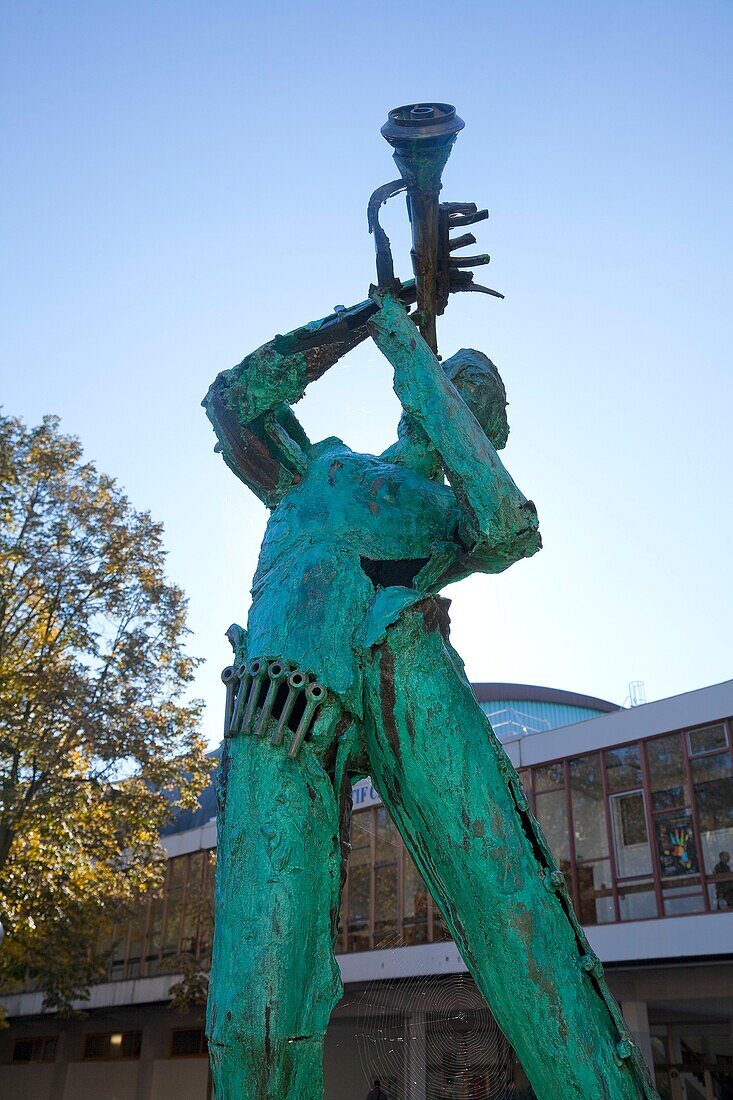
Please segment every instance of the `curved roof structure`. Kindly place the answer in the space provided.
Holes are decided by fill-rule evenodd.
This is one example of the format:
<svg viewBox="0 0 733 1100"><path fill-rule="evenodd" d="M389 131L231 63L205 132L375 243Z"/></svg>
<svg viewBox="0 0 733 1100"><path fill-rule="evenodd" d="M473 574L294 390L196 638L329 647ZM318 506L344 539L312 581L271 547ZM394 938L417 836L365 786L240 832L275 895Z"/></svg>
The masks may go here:
<svg viewBox="0 0 733 1100"><path fill-rule="evenodd" d="M471 685L478 702L509 700L522 701L547 702L593 710L604 713L621 709L617 704L595 697L559 689L532 685L505 683L480 682Z"/></svg>

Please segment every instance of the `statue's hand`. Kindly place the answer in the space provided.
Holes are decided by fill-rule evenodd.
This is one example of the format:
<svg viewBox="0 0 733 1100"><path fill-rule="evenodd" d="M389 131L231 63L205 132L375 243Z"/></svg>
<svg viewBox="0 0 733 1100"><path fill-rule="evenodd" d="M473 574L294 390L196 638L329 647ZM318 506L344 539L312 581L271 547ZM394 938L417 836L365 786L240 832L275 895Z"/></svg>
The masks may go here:
<svg viewBox="0 0 733 1100"><path fill-rule="evenodd" d="M475 224L488 218L488 209L479 210L475 203L454 203L440 203L439 213L437 272L438 313L442 313L447 303L449 294L461 291L473 291L503 297L499 292L473 283L473 272L469 269L489 264L490 258L487 254L471 255L453 255L456 251L477 243L473 233L464 233L454 237L450 235L452 230Z"/></svg>
<svg viewBox="0 0 733 1100"><path fill-rule="evenodd" d="M235 663L246 660L247 631L234 622L225 633L231 645L235 656Z"/></svg>

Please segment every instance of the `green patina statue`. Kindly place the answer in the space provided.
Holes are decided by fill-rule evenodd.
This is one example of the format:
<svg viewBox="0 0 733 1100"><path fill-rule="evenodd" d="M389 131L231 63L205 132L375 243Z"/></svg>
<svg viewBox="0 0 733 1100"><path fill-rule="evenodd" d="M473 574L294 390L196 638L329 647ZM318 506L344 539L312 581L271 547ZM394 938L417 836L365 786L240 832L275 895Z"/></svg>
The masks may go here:
<svg viewBox="0 0 733 1100"><path fill-rule="evenodd" d="M235 663L222 674L228 690L225 741L220 765L215 935L208 1015L209 1047L217 1100L316 1100L322 1096L323 1037L342 989L333 949L347 856L352 781L369 773L442 913L469 970L518 1056L540 1100L634 1100L657 1095L572 908L562 875L527 804L519 779L475 699L448 636L448 602L437 595L443 586L476 572L496 573L540 549L536 507L521 494L498 456L508 437L505 388L493 363L479 351L462 350L441 364L436 354L435 321L453 292L479 289L466 269L488 258L451 259L449 252L475 240L470 234L451 241L448 230L486 217L472 204L439 204L440 175L462 123L447 104L421 104L393 110L383 132L393 146L402 179L375 192L368 211L377 251L378 284L366 302L274 339L216 378L204 402L226 464L271 510L254 583L247 630L230 627ZM394 388L403 408L397 442L380 456L355 453L336 437L312 445L291 410L306 388L369 335L394 367ZM415 280L401 285L394 277L390 248L377 216L381 202L405 189L412 227Z"/></svg>

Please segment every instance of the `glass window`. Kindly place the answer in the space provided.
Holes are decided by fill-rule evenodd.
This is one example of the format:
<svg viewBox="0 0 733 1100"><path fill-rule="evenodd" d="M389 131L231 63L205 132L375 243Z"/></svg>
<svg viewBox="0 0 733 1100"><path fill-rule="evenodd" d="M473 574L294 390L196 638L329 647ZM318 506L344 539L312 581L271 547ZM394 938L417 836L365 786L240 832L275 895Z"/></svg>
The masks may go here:
<svg viewBox="0 0 733 1100"><path fill-rule="evenodd" d="M699 871L691 812L687 809L681 809L655 815L654 824L658 859L662 878L680 878L697 875Z"/></svg>
<svg viewBox="0 0 733 1100"><path fill-rule="evenodd" d="M83 1056L84 1060L121 1059L139 1058L141 1046L141 1031L128 1031L91 1034L86 1036Z"/></svg>
<svg viewBox="0 0 733 1100"><path fill-rule="evenodd" d="M187 856L171 859L168 865L167 892L167 908L165 932L162 950L164 958L178 954L182 912ZM200 857L203 853L194 853Z"/></svg>
<svg viewBox="0 0 733 1100"><path fill-rule="evenodd" d="M34 1042L32 1038L17 1039L14 1044L13 1055L13 1062L20 1063L30 1063L33 1059L33 1050Z"/></svg>
<svg viewBox="0 0 733 1100"><path fill-rule="evenodd" d="M53 1062L55 1059L58 1036L46 1037L30 1037L15 1040L13 1048L12 1062L20 1064L35 1062Z"/></svg>
<svg viewBox="0 0 733 1100"><path fill-rule="evenodd" d="M198 946L197 957L206 964L210 958L213 934L214 912L214 885L215 863L214 853L210 850L205 853L203 869L203 880L200 887L201 893L198 906Z"/></svg>
<svg viewBox="0 0 733 1100"><path fill-rule="evenodd" d="M608 786L611 791L640 787L642 783L639 747L637 743L626 746L604 751Z"/></svg>
<svg viewBox="0 0 733 1100"><path fill-rule="evenodd" d="M704 908L704 898L701 890L690 892L690 884L681 885L677 883L664 883L663 888L664 916L672 916L702 912Z"/></svg>
<svg viewBox="0 0 733 1100"><path fill-rule="evenodd" d="M533 768L534 787L535 791L539 792L559 787L564 785L564 767L562 761L554 764Z"/></svg>
<svg viewBox="0 0 733 1100"><path fill-rule="evenodd" d="M127 942L127 958L124 977L130 979L141 976L142 970L142 962L146 924L149 907L149 899L138 899L133 908L133 915L129 922L129 930L123 942Z"/></svg>
<svg viewBox="0 0 733 1100"><path fill-rule="evenodd" d="M596 753L569 761L570 786L575 842L575 854L578 861L590 860L608 856L608 837L605 804L603 796L600 756Z"/></svg>
<svg viewBox="0 0 733 1100"><path fill-rule="evenodd" d="M371 892L371 830L372 810L359 812L353 816L351 826L351 851L349 859L348 884L347 949L351 951L369 950L370 944Z"/></svg>
<svg viewBox="0 0 733 1100"><path fill-rule="evenodd" d="M141 1049L141 1045L142 1031L129 1031L122 1034L122 1043L119 1045L121 1052L118 1057L127 1058L139 1058ZM111 1037L111 1045L114 1056L118 1056L114 1053L117 1037L114 1033Z"/></svg>
<svg viewBox="0 0 733 1100"><path fill-rule="evenodd" d="M180 950L195 957L198 955L198 924L203 901L202 888L202 874L204 867L204 861L202 857L206 853L196 853L191 858L184 906L176 923L180 932ZM178 905L182 904L182 895L178 894ZM166 936L167 940L172 938L167 929ZM171 919L170 902L169 900L169 924ZM174 889L178 888L174 883Z"/></svg>
<svg viewBox="0 0 733 1100"><path fill-rule="evenodd" d="M560 863L566 862L570 859L569 834L567 816L565 790L557 790L550 792L536 795L536 816L544 832L550 847L556 859Z"/></svg>
<svg viewBox="0 0 733 1100"><path fill-rule="evenodd" d="M646 880L637 882L626 882L618 884L619 913L622 921L644 919L658 916L655 891L652 880Z"/></svg>
<svg viewBox="0 0 733 1100"><path fill-rule="evenodd" d="M618 876L622 878L640 876L651 873L651 855L648 840L643 794L639 790L611 797L612 818Z"/></svg>
<svg viewBox="0 0 733 1100"><path fill-rule="evenodd" d="M451 934L447 924L437 903L432 898L433 920L433 942L448 941L452 939Z"/></svg>
<svg viewBox="0 0 733 1100"><path fill-rule="evenodd" d="M427 942L428 936L428 892L424 882L409 854L406 850L403 856L403 906L402 939L406 945L418 944Z"/></svg>
<svg viewBox="0 0 733 1100"><path fill-rule="evenodd" d="M151 900L151 906L145 952L146 960L146 972L148 976L156 976L159 971L159 967L165 903L163 897L156 897Z"/></svg>
<svg viewBox="0 0 733 1100"><path fill-rule="evenodd" d="M174 1029L172 1034L171 1057L191 1056L205 1054L207 1049L204 1028L190 1028L188 1029Z"/></svg>
<svg viewBox="0 0 733 1100"><path fill-rule="evenodd" d="M682 739L679 732L671 735L647 741L646 745L653 810L664 810L687 805L689 801L684 765Z"/></svg>
<svg viewBox="0 0 733 1100"><path fill-rule="evenodd" d="M578 914L581 924L592 925L613 922L615 918L610 860L606 859L579 864L577 868L579 901Z"/></svg>
<svg viewBox="0 0 733 1100"><path fill-rule="evenodd" d="M723 873L714 869L726 860L722 858L733 850L733 776L730 752L694 758L691 762L694 790L700 829L700 837L706 872L713 874Z"/></svg>
<svg viewBox="0 0 733 1100"><path fill-rule="evenodd" d="M109 965L109 974L110 980L118 980L124 978L125 974L125 961L127 953L128 929L128 924L116 925L113 931L114 941L111 950Z"/></svg>
<svg viewBox="0 0 733 1100"><path fill-rule="evenodd" d="M688 731L688 748L691 756L727 748L727 738L724 724L720 723L710 726Z"/></svg>
<svg viewBox="0 0 733 1100"><path fill-rule="evenodd" d="M374 925L375 947L387 945L386 940L394 940L397 933L398 881L398 855L401 839L385 808L380 806L376 811L375 878Z"/></svg>

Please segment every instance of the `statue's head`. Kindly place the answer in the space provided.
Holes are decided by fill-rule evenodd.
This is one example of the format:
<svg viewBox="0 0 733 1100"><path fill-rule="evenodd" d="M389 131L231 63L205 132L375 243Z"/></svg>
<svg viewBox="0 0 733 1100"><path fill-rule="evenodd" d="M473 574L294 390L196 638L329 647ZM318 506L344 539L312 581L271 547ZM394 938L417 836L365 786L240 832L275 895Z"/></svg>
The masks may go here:
<svg viewBox="0 0 733 1100"><path fill-rule="evenodd" d="M455 386L493 445L498 450L506 445L509 429L506 413L506 392L497 368L485 354L472 349L462 349L441 364L446 376ZM403 413L398 428L399 441L383 454L387 460L413 468L431 478L443 476L439 457L424 437L420 438L413 430L409 416Z"/></svg>
<svg viewBox="0 0 733 1100"><path fill-rule="evenodd" d="M506 412L507 401L505 387L496 367L486 355L474 349L462 349L442 363L445 374L457 389L496 449L505 447L509 432L509 427Z"/></svg>

